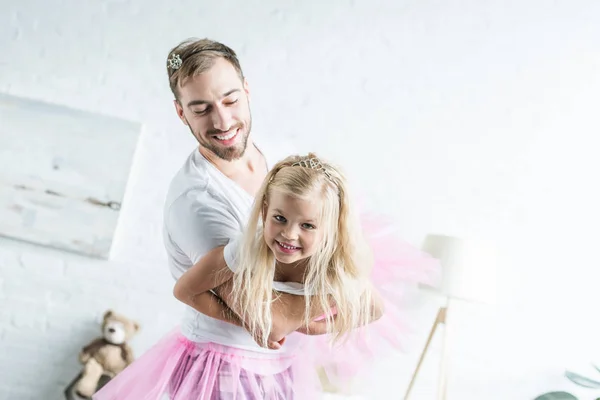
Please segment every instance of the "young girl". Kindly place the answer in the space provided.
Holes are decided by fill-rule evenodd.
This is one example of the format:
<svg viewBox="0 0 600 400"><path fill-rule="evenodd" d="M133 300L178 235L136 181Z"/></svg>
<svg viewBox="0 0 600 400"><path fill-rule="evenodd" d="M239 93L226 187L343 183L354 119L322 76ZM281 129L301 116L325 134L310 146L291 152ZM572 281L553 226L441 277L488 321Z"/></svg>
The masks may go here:
<svg viewBox="0 0 600 400"><path fill-rule="evenodd" d="M393 253L398 247L386 249L385 256L374 261L351 203L345 178L337 168L310 154L306 157L292 156L278 163L268 174L256 198L245 232L223 248L213 250L178 280L173 293L178 299L234 331L243 327L253 342L233 343L203 332L193 339L174 331L97 393L94 399L290 399L317 399L320 385L316 365L331 362L339 369L339 362L348 360L335 357L357 347L357 341L344 342L356 328L364 327L382 317L384 300L373 287L373 282L405 279L408 272L418 271L416 280L422 280L435 266L431 259L415 251ZM217 309L205 301L211 290L229 305ZM278 319L276 309L288 311L285 319ZM319 335L328 340L310 341L307 335ZM374 266L384 274L372 274ZM295 295L284 299L281 292ZM225 331L221 324L218 330L223 337ZM379 236L376 241L380 243L385 239Z"/></svg>

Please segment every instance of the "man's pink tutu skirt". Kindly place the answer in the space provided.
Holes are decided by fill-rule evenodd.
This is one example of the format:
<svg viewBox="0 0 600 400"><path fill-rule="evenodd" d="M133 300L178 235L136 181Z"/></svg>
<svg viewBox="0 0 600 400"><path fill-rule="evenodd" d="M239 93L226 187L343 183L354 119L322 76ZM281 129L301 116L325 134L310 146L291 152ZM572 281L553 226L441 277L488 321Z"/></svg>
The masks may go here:
<svg viewBox="0 0 600 400"><path fill-rule="evenodd" d="M405 289L419 283L434 284L438 277L439 266L437 261L414 247L398 239L394 234L393 225L387 221L363 216L362 223L374 251L375 261L372 279L385 301L385 314L380 320L356 330L344 342L331 346L327 335L305 336L298 333L292 334L301 336L301 344L294 353L277 356L211 343L196 343L189 340L176 329L166 336L95 394L93 400L301 400L313 400L321 397L324 380L328 384L343 389L347 383L368 372L377 359L402 350L403 339L408 332L405 316Z"/></svg>

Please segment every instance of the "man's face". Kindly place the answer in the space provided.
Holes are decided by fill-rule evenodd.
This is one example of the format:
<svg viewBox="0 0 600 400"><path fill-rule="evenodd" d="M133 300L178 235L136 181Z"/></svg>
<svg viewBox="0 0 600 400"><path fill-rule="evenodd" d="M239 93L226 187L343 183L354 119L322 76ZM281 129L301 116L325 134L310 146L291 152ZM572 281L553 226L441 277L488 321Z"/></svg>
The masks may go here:
<svg viewBox="0 0 600 400"><path fill-rule="evenodd" d="M179 90L179 101L175 100L175 106L178 114L182 121L188 126L200 145L222 159L229 161L241 158L246 149L248 139L251 129L251 115L249 105L249 92L247 82L241 80L233 65L223 58L217 58L210 69L194 77L187 80Z"/></svg>

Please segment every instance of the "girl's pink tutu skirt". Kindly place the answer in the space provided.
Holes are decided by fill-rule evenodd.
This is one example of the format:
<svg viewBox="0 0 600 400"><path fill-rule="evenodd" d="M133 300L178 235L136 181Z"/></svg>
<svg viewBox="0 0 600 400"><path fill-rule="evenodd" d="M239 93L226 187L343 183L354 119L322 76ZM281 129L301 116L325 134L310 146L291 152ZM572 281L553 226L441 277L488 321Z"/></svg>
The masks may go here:
<svg viewBox="0 0 600 400"><path fill-rule="evenodd" d="M317 372L308 360L301 356L301 349L293 355L283 354L277 358L271 356L267 358L264 354L211 343L198 343L188 340L177 329L166 336L132 364L110 381L93 396L93 400L248 400L268 399L278 400L319 399L319 384Z"/></svg>
<svg viewBox="0 0 600 400"><path fill-rule="evenodd" d="M373 252L374 265L371 277L373 284L383 299L385 308L384 315L378 320L366 326L354 330L341 342L332 345L327 335L309 337L310 344L306 347L312 352L312 357L318 365L321 380L329 391L351 394L354 389L350 389L358 378L369 375L375 362L395 354L401 354L405 350L404 345L410 334L410 324L407 318L407 304L418 285L423 284L434 286L439 282L440 272L439 261L422 251L399 238L397 234L397 227L390 219L369 214L361 214L362 228Z"/></svg>
<svg viewBox="0 0 600 400"><path fill-rule="evenodd" d="M394 226L385 219L377 219L363 215L362 224L373 250L375 261L372 277L375 286L384 299L385 313L383 317L367 326L354 330L343 343L331 346L328 335L300 337L302 346L290 353L283 354L277 358L266 358L264 354L211 343L196 343L188 340L177 330L167 336L107 384L94 396L95 400L318 400L324 386L333 385L337 391L343 391L356 378L369 373L372 364L381 357L389 356L390 352L402 350L403 340L408 332L405 298L406 290L418 283L434 283L439 272L438 261L399 239L394 233Z"/></svg>

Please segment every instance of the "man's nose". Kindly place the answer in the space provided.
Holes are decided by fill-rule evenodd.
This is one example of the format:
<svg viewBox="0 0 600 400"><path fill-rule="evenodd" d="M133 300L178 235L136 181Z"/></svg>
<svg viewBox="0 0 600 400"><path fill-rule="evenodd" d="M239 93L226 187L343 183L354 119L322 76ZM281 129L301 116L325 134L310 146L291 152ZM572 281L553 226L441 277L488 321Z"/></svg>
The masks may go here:
<svg viewBox="0 0 600 400"><path fill-rule="evenodd" d="M233 125L233 119L229 110L224 107L215 107L212 116L212 121L214 128L219 130L225 132L229 131Z"/></svg>

